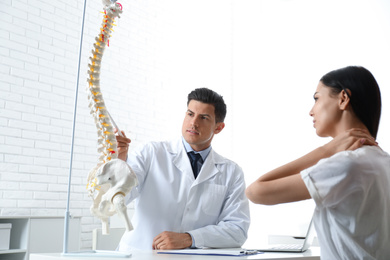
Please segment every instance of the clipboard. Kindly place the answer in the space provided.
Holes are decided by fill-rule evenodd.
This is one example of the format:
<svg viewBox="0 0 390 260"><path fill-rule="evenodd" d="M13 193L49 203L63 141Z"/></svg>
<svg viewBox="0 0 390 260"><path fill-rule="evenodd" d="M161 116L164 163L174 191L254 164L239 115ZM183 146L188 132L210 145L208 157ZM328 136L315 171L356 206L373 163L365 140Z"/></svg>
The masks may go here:
<svg viewBox="0 0 390 260"><path fill-rule="evenodd" d="M180 250L162 250L157 252L157 254L170 254L191 255L205 255L224 256L244 256L260 254L264 253L257 250L235 249L182 249Z"/></svg>

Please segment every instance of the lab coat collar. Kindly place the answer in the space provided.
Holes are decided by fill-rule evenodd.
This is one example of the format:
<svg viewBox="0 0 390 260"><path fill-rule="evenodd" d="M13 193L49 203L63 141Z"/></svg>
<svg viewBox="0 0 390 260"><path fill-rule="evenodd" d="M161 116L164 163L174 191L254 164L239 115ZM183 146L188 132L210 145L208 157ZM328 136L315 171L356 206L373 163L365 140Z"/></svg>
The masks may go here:
<svg viewBox="0 0 390 260"><path fill-rule="evenodd" d="M167 148L168 152L170 152L174 157L173 162L177 168L181 170L182 173L193 179L194 178L190 162L184 146L182 142L181 138L171 143ZM220 172L217 166L218 164L222 164L226 163L226 159L215 152L212 148L210 152L203 164L198 176L194 181L193 186L203 182L211 178Z"/></svg>

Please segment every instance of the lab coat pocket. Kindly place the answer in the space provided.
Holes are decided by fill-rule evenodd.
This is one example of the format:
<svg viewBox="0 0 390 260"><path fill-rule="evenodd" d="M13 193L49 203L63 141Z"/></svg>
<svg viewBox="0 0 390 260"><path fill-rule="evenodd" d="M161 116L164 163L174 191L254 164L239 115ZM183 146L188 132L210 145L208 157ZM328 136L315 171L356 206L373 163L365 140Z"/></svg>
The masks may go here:
<svg viewBox="0 0 390 260"><path fill-rule="evenodd" d="M205 214L211 216L219 216L221 210L225 199L225 196L227 189L226 187L222 185L212 184L205 184L203 194L201 198L202 202L202 209Z"/></svg>

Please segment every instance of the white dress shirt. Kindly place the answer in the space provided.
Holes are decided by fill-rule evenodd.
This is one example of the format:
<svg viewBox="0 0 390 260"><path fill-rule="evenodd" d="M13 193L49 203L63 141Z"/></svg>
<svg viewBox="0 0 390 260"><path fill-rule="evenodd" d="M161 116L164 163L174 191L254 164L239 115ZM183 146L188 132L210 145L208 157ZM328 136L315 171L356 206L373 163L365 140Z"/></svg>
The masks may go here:
<svg viewBox="0 0 390 260"><path fill-rule="evenodd" d="M327 260L342 259L390 259L390 156L378 147L372 146L365 146L354 151L346 151L338 153L331 157L320 161L314 166L301 172L302 177L310 193L316 204L316 210L314 216L314 221L321 249L321 259Z"/></svg>

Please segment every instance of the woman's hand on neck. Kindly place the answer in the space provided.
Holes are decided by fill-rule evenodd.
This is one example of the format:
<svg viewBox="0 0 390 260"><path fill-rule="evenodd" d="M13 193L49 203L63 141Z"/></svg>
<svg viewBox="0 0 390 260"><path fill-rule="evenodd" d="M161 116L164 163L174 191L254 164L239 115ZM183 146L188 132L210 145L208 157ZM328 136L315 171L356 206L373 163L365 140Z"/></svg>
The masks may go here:
<svg viewBox="0 0 390 260"><path fill-rule="evenodd" d="M359 128L358 127L354 128L348 128L335 136L333 140L323 146L327 154L330 156L341 151L352 150L358 149L364 145L377 145L377 143L371 135L365 126L363 124L363 127Z"/></svg>

